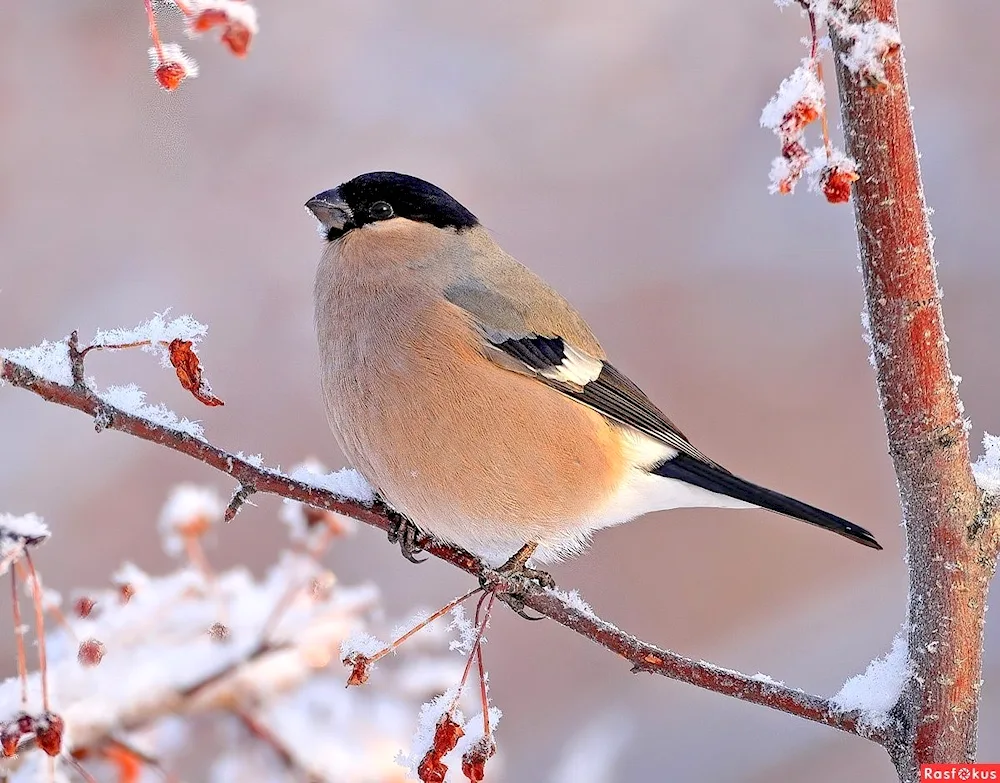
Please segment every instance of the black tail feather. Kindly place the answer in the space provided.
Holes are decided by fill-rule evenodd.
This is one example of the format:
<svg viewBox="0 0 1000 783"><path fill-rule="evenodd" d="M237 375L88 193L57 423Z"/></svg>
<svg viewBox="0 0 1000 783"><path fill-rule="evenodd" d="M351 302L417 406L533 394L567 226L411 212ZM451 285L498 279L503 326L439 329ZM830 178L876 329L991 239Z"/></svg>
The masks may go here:
<svg viewBox="0 0 1000 783"><path fill-rule="evenodd" d="M759 486L740 478L717 466L709 464L683 453L678 453L675 457L651 469L651 473L667 478L676 479L712 492L749 503L829 530L871 548L882 549L871 533L863 528L825 511L774 491Z"/></svg>

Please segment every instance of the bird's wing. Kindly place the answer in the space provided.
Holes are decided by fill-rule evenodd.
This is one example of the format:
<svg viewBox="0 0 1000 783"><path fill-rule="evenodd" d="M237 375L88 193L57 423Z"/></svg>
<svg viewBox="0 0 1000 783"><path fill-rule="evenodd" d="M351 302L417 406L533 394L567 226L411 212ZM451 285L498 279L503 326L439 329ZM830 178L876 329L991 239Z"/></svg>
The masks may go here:
<svg viewBox="0 0 1000 783"><path fill-rule="evenodd" d="M602 350L582 319L560 296L556 302L546 302L544 310L532 312L532 303L465 281L450 286L444 293L448 300L468 313L482 340L486 355L505 368L533 376L559 392L595 410L613 421L633 428L677 451L716 468L722 469L692 445L676 425L632 382L605 359ZM585 330L582 341L573 340L568 333L580 334L580 329Z"/></svg>

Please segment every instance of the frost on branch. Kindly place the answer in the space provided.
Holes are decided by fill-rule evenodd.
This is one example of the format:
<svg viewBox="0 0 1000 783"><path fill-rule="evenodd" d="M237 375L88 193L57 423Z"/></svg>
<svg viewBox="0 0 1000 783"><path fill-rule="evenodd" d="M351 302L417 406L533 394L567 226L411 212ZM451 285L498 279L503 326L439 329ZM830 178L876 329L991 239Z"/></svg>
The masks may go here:
<svg viewBox="0 0 1000 783"><path fill-rule="evenodd" d="M0 758L0 778L16 783L49 779L37 776L39 750L54 753L57 781L79 762L133 764L139 775L150 759L168 769L173 759L194 758L207 726L214 725L231 735L221 755L213 739L214 768L192 779L278 781L398 780L401 771L393 759L411 729L420 701L444 688L461 668L438 654L446 645L437 637L417 662L402 660L387 669L385 679L364 691L344 690L339 665L333 673L326 668L337 661L337 650L350 634L364 631L378 598L374 587L344 587L310 554L283 552L259 581L243 567L208 576L192 562L167 575L152 575L129 563L113 576L109 588L89 591L74 602L75 610L56 631L47 633L47 694L40 672L0 682L0 736L8 756L18 750L17 758ZM187 535L202 516L218 519L222 502L210 491L188 486L174 490L161 516L161 528L167 541ZM49 533L35 515L0 517L0 542L22 548L40 541ZM213 723L188 724L193 715L207 715ZM247 769L247 757L258 761Z"/></svg>
<svg viewBox="0 0 1000 783"><path fill-rule="evenodd" d="M64 386L83 386L112 408L192 437L204 440L203 428L196 422L179 416L161 404L147 404L145 392L135 385L111 386L104 392L99 392L93 378L84 378L84 359L93 350L117 351L135 347L158 355L163 366L172 366L181 385L206 406L223 405L222 401L212 394L194 347L207 332L207 328L188 314L168 321L163 313L135 327L126 329L99 330L90 344L80 348L75 331L68 339L57 342L44 341L41 345L26 348L0 349L0 360L18 365L47 381ZM99 430L108 423L99 412L95 422Z"/></svg>
<svg viewBox="0 0 1000 783"><path fill-rule="evenodd" d="M36 346L8 349L0 349L0 358L25 367L43 379L66 386L72 385L73 381L68 345L66 341L51 342L47 340Z"/></svg>
<svg viewBox="0 0 1000 783"><path fill-rule="evenodd" d="M348 517L323 509L312 507L295 500L284 499L279 518L288 526L291 540L312 546L324 537L330 535L352 535L356 530L356 522ZM370 506L375 500L374 490L357 471L347 468L331 473L316 459L308 459L293 468L289 474L291 478L314 487L331 491L342 497L349 498Z"/></svg>
<svg viewBox="0 0 1000 783"><path fill-rule="evenodd" d="M342 469L328 474L322 465L313 460L296 467L290 474L292 478L314 487L329 491L339 496L357 501L367 506L373 505L375 498L375 491L358 471L348 468Z"/></svg>
<svg viewBox="0 0 1000 783"><path fill-rule="evenodd" d="M852 677L846 681L838 693L831 697L831 704L842 712L858 711L860 715L859 722L864 728L883 729L888 723L891 710L895 707L912 673L905 629L894 638L890 652L883 657L871 662L864 673Z"/></svg>
<svg viewBox="0 0 1000 783"><path fill-rule="evenodd" d="M871 20L858 24L844 23L838 29L839 34L851 41L851 49L841 58L851 72L858 75L864 85L870 87L885 87L887 83L884 66L884 58L902 44L897 28L878 21Z"/></svg>
<svg viewBox="0 0 1000 783"><path fill-rule="evenodd" d="M972 466L973 475L978 486L984 493L1000 496L1000 436L995 436L984 433L983 441L984 453Z"/></svg>
<svg viewBox="0 0 1000 783"><path fill-rule="evenodd" d="M170 367L168 345L175 340L198 342L207 334L208 328L189 315L184 315L167 321L168 310L161 313L157 313L150 319L134 327L100 330L96 332L91 344L113 350L137 347L158 356L163 367Z"/></svg>
<svg viewBox="0 0 1000 783"><path fill-rule="evenodd" d="M852 73L856 74L866 87L886 87L884 59L901 45L899 33L895 27L877 20L852 20L851 16L856 4L845 0L796 0L805 14L811 17L815 26L827 25L828 30L850 42L850 47L841 59ZM791 4L792 0L775 0L778 7L785 7Z"/></svg>
<svg viewBox="0 0 1000 783"><path fill-rule="evenodd" d="M136 417L204 441L204 431L200 423L179 416L161 403L151 404L145 402L146 393L135 384L127 384L122 386L112 385L99 395L103 401L112 407Z"/></svg>

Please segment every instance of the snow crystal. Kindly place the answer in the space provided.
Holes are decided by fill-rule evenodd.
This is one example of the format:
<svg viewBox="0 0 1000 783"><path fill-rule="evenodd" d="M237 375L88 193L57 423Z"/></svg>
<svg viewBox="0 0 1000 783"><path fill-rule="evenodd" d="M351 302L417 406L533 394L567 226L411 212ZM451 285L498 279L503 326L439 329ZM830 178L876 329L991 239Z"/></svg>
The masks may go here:
<svg viewBox="0 0 1000 783"><path fill-rule="evenodd" d="M149 345L142 346L142 350L157 354L164 366L169 366L169 354L166 346L176 338L197 343L207 332L207 327L187 314L171 320L166 320L169 310L155 314L153 318L132 328L118 328L107 330L99 330L92 341L93 345L126 345L148 341Z"/></svg>
<svg viewBox="0 0 1000 783"><path fill-rule="evenodd" d="M555 588L549 588L548 592L557 597L568 606L573 609L588 617L595 618L596 616L592 608L589 604L580 594L577 590L565 591Z"/></svg>
<svg viewBox="0 0 1000 783"><path fill-rule="evenodd" d="M784 682L776 680L768 675L759 672L749 678L752 680L764 684L779 687L784 686Z"/></svg>
<svg viewBox="0 0 1000 783"><path fill-rule="evenodd" d="M0 515L0 576L6 574L9 566L22 556L27 546L40 543L49 537L50 533L47 527L38 516L32 513L21 516L16 516L4 513Z"/></svg>
<svg viewBox="0 0 1000 783"><path fill-rule="evenodd" d="M419 713L417 726L412 736L409 753L405 753L401 751L397 758L397 762L408 769L413 776L417 778L417 769L423 758L432 747L438 721L444 716L455 701L460 690L457 684L450 687L444 692L422 705ZM457 710L452 716L456 723L462 723L461 714Z"/></svg>
<svg viewBox="0 0 1000 783"><path fill-rule="evenodd" d="M340 647L340 651L341 659L344 660L356 654L359 654L365 657L370 658L384 649L388 645L373 635L360 631L356 631L342 641Z"/></svg>
<svg viewBox="0 0 1000 783"><path fill-rule="evenodd" d="M420 630L415 637L410 637L411 639L418 638L425 635L425 632L435 627L436 623L429 623L430 612L422 608L414 611L406 622L394 626L388 637L394 640L400 638L408 633L418 626L422 626Z"/></svg>
<svg viewBox="0 0 1000 783"><path fill-rule="evenodd" d="M184 551L184 534L199 536L200 532L196 528L207 527L221 520L226 508L215 489L184 483L173 488L161 512L158 525L165 553L174 556L182 555Z"/></svg>
<svg viewBox="0 0 1000 783"><path fill-rule="evenodd" d="M783 182L789 181L793 173L791 164L786 158L779 156L772 159L771 167L769 173L769 193L774 194L780 192Z"/></svg>
<svg viewBox="0 0 1000 783"><path fill-rule="evenodd" d="M460 604L452 609L453 620L448 626L448 630L456 629L460 638L450 641L449 650L457 651L468 656L473 650L478 632L476 627L467 617L464 609ZM480 641L485 642L485 637Z"/></svg>
<svg viewBox="0 0 1000 783"><path fill-rule="evenodd" d="M799 102L805 102L819 109L824 105L825 97L823 86L807 60L783 80L776 93L761 112L760 125L777 133L785 117Z"/></svg>
<svg viewBox="0 0 1000 783"><path fill-rule="evenodd" d="M897 28L879 21L871 20L859 24L844 24L839 31L841 35L852 41L851 49L842 55L842 60L852 72L866 78L880 82L885 80L884 56L902 43Z"/></svg>
<svg viewBox="0 0 1000 783"><path fill-rule="evenodd" d="M972 466L973 475L978 486L983 492L993 495L1000 495L1000 437L984 433L983 441L984 453Z"/></svg>
<svg viewBox="0 0 1000 783"><path fill-rule="evenodd" d="M289 477L313 487L329 491L341 497L358 501L362 504L368 506L374 502L375 496L374 490L364 477L357 471L348 467L332 473L325 474L311 470L311 463L307 462L292 471Z"/></svg>
<svg viewBox="0 0 1000 783"><path fill-rule="evenodd" d="M161 403L154 405L145 403L146 394L135 383L122 386L110 386L98 396L107 404L119 410L158 425L190 436L204 441L204 430L198 422L180 417Z"/></svg>
<svg viewBox="0 0 1000 783"><path fill-rule="evenodd" d="M44 379L64 385L72 385L73 382L68 350L68 345L65 341L51 342L47 340L36 346L0 350L0 358L23 366Z"/></svg>
<svg viewBox="0 0 1000 783"><path fill-rule="evenodd" d="M305 511L307 504L285 498L278 518L288 526L291 540L298 542L311 542L313 533L326 531L327 526L318 526L319 530L311 529ZM323 464L313 458L309 458L293 468L289 476L312 486L324 486L322 482L340 474L329 474ZM353 534L357 528L355 520L338 515L339 533L346 535ZM333 490L342 496L346 496L344 492ZM372 501L361 500L367 505ZM340 471L344 473L354 471ZM373 496L368 486L369 493Z"/></svg>
<svg viewBox="0 0 1000 783"><path fill-rule="evenodd" d="M246 454L242 451L238 451L234 456L257 468L264 468L264 460L262 454L260 453L249 455Z"/></svg>
<svg viewBox="0 0 1000 783"><path fill-rule="evenodd" d="M876 358L876 354L883 357L889 357L893 354L891 348L885 343L875 341L872 333L870 316L866 308L861 314L861 320L863 331L862 337L870 349L869 358L869 363L873 368L877 367Z"/></svg>
<svg viewBox="0 0 1000 783"><path fill-rule="evenodd" d="M864 673L850 678L830 700L835 709L842 712L859 711L862 725L874 728L882 728L888 723L890 710L896 705L911 674L911 664L909 658L905 628L894 638L891 650L886 656L872 661Z"/></svg>

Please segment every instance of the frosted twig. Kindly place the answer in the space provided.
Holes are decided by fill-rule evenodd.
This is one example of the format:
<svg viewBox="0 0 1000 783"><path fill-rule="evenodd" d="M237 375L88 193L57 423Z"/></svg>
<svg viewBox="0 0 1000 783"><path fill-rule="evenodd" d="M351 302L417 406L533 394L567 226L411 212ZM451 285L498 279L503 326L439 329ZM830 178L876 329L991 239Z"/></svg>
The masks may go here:
<svg viewBox="0 0 1000 783"><path fill-rule="evenodd" d="M848 25L830 25L847 150L862 176L853 184L857 233L877 384L901 500L906 537L909 589L907 646L912 672L891 712L893 729L885 743L902 779L918 780L920 764L975 759L986 603L1000 548L1000 514L978 488L972 471L964 411L951 370L928 209L924 198L905 71L899 45L896 0L872 0L852 6ZM826 3L834 12L846 14L847 3Z"/></svg>
<svg viewBox="0 0 1000 783"><path fill-rule="evenodd" d="M531 589L524 595L524 605L602 646L632 664L634 672L654 673L850 732L858 734L858 714L838 712L827 699L784 686L762 682L735 671L685 657L640 640L552 592ZM348 516L386 532L392 523L389 509L376 498L369 505L267 468L184 433L138 417L110 406L84 385L67 385L42 377L8 358L0 358L0 377L15 387L31 391L46 400L94 415L98 410L107 409L107 428L124 432L192 457L261 492L277 495ZM502 590L519 588L509 578L485 566L478 558L458 547L428 539L424 551L478 578L485 575ZM869 739L883 743L886 734L875 732L864 734Z"/></svg>
<svg viewBox="0 0 1000 783"><path fill-rule="evenodd" d="M246 483L241 483L233 495L225 510L223 517L225 522L229 523L234 519L242 507L256 491L252 484Z"/></svg>

